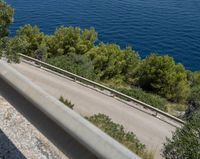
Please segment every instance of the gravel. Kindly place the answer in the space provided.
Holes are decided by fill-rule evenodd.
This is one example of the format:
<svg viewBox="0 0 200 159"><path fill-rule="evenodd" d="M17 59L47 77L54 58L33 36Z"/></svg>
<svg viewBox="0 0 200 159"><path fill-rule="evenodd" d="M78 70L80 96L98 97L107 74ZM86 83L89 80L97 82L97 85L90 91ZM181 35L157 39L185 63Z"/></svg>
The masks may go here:
<svg viewBox="0 0 200 159"><path fill-rule="evenodd" d="M32 125L13 107L3 98L0 95L0 159L54 159L62 159L66 158L57 148Z"/></svg>

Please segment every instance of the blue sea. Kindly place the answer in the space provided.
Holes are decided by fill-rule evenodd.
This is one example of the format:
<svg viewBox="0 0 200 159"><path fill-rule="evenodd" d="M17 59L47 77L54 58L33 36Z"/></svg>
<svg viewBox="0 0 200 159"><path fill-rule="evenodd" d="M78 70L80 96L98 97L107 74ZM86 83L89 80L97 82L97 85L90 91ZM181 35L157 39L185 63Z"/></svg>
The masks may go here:
<svg viewBox="0 0 200 159"><path fill-rule="evenodd" d="M44 33L50 34L54 32L55 28L61 25L70 26L77 26L84 28L95 27L97 32L99 33L99 42L112 43L118 44L122 47L131 46L141 55L142 59L151 53L168 54L174 57L176 61L184 64L187 69L196 70L200 70L200 0L6 0L6 2L12 5L15 9L15 21L11 28L11 35L15 34L16 29L23 25L28 24L38 25Z"/></svg>

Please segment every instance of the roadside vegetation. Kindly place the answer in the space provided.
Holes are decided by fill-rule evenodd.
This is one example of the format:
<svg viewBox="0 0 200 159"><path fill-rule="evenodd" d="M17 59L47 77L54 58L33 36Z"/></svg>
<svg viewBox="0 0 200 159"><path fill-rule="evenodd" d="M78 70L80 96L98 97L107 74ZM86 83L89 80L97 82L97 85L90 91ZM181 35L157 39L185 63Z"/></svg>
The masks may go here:
<svg viewBox="0 0 200 159"><path fill-rule="evenodd" d="M96 80L96 76L94 72L94 67L91 61L86 57L82 55L70 54L67 56L60 56L52 58L47 59L46 62L62 69L66 70L75 74L77 74L88 79L95 80Z"/></svg>
<svg viewBox="0 0 200 159"><path fill-rule="evenodd" d="M93 124L95 125L107 134L112 137L119 142L138 155L144 159L154 159L154 155L153 151L151 151L147 150L145 145L141 143L134 133L132 132L126 132L123 126L123 125L118 124L113 122L109 117L103 114L98 114L85 118L88 120ZM60 96L59 101L60 101L64 104L71 109L75 108L74 107L74 104L70 101L62 96Z"/></svg>
<svg viewBox="0 0 200 159"><path fill-rule="evenodd" d="M11 6L7 5L4 1L0 0L0 58L1 58L3 54L8 58L8 61L17 61L17 54L15 53L22 50L16 50L16 52L13 52L12 51L13 49L19 41L17 39L16 41L8 37L9 33L9 27L12 23L13 22L14 10ZM19 47L15 48L18 49L18 48ZM3 53L6 52L6 54Z"/></svg>
<svg viewBox="0 0 200 159"><path fill-rule="evenodd" d="M97 38L97 33L93 28L82 30L79 28L61 26L56 29L54 34L50 35L46 35L40 31L40 29L36 26L26 25L18 29L16 36L12 38L13 42L20 40L20 44L24 44L22 46L16 43L16 46L21 53L38 59L81 76L109 86L118 90L119 91L167 112L169 103L172 103L169 112L178 111L177 105L188 105L188 100L191 93L191 82L187 71L182 64L176 64L173 58L166 55L162 56L153 53L144 59L141 59L138 53L129 47L123 49L119 46L115 44L106 44L102 43L95 45ZM194 73L190 72L190 77Z"/></svg>
<svg viewBox="0 0 200 159"><path fill-rule="evenodd" d="M87 119L92 123L98 127L103 131L112 137L119 142L124 145L129 149L144 159L153 159L154 157L154 156L153 152L147 150L144 144L141 143L138 139L133 132L127 132L125 131L123 126L113 122L109 117L103 114L97 114L99 115L94 115L85 119Z"/></svg>
<svg viewBox="0 0 200 159"><path fill-rule="evenodd" d="M95 125L107 134L112 137L119 142L138 155L144 159L154 159L154 155L152 151L149 151L147 150L145 145L141 143L134 133L132 132L127 132L125 131L123 126L113 122L109 117L103 114L98 114L85 118L88 120L93 124ZM75 108L74 107L74 104L70 101L62 96L59 99L61 102L71 109Z"/></svg>
<svg viewBox="0 0 200 159"><path fill-rule="evenodd" d="M61 96L59 99L60 103L61 102L71 109L75 108L74 107L74 104L70 103L72 102L70 101L69 100L64 98L64 97Z"/></svg>
<svg viewBox="0 0 200 159"><path fill-rule="evenodd" d="M1 0L0 1L0 6L1 10L0 15L0 38L2 38L8 36L9 32L9 29L8 29L10 25L10 23L11 25L13 21L14 9L3 1Z"/></svg>
<svg viewBox="0 0 200 159"><path fill-rule="evenodd" d="M167 159L199 159L200 157L200 111L197 111L182 128L177 129L175 133L173 135L172 139L170 139L168 138L165 144L164 143L163 156Z"/></svg>
<svg viewBox="0 0 200 159"><path fill-rule="evenodd" d="M191 89L190 82L188 79L188 74L183 65L175 63L174 59L168 56L161 56L154 54L149 55L146 59L141 59L138 53L129 47L122 49L117 44L106 44L102 43L95 45L97 38L97 33L93 28L82 30L80 28L68 27L64 27L62 26L56 29L55 33L51 35L46 35L40 31L40 29L36 26L26 25L18 30L16 36L12 38L12 41L16 42L20 39L20 44L24 44L22 46L16 43L16 46L21 53L36 58L61 68L92 80L105 84L109 83L109 85L124 93L156 107L166 111L168 102L183 104L187 104Z"/></svg>
<svg viewBox="0 0 200 159"><path fill-rule="evenodd" d="M148 93L144 91L140 88L135 87L129 88L119 88L117 87L113 89L117 90L118 90L118 91L127 95L135 98L136 99L148 104L157 108L164 111L167 111L167 103L168 103L166 99L152 93Z"/></svg>

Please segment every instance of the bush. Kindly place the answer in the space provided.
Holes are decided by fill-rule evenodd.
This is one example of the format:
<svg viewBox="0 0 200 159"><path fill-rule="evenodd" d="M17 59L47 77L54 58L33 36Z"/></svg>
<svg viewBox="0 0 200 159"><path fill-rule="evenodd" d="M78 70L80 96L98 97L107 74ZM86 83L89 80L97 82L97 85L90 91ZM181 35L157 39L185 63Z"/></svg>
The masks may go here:
<svg viewBox="0 0 200 159"><path fill-rule="evenodd" d="M50 57L54 56L58 56L65 55L69 53L84 54L88 51L93 47L98 35L97 34L94 28L93 28L82 30L78 27L67 27L61 26L56 29L55 33L47 38L47 42L48 50Z"/></svg>
<svg viewBox="0 0 200 159"><path fill-rule="evenodd" d="M87 119L102 130L109 135L124 145L129 149L140 156L144 159L153 159L153 153L146 150L145 145L140 142L137 138L133 132L125 132L124 127L121 125L115 123L107 116L103 114L97 114L99 115L95 115L88 118Z"/></svg>
<svg viewBox="0 0 200 159"><path fill-rule="evenodd" d="M46 62L60 68L78 75L89 79L95 80L96 78L96 76L94 72L94 68L91 62L83 55L69 54L70 55L65 55L52 58L46 60Z"/></svg>
<svg viewBox="0 0 200 159"><path fill-rule="evenodd" d="M188 104L189 106L185 114L185 117L189 119L190 118L191 118L196 111L200 110L200 85L195 85L197 86L192 87L191 92L191 94L189 98L188 99Z"/></svg>
<svg viewBox="0 0 200 159"><path fill-rule="evenodd" d="M22 53L29 56L38 58L38 54L40 54L40 58L39 59L41 60L47 56L45 40L45 34L40 31L39 27L35 26L33 26L29 24L19 28L17 31L17 36L15 37L22 39L20 40L24 42L22 43L26 43L26 48Z"/></svg>
<svg viewBox="0 0 200 159"><path fill-rule="evenodd" d="M144 59L137 72L138 82L139 86L148 91L151 91L166 98L171 101L176 102L181 102L186 101L187 97L189 96L190 90L187 71L185 70L184 66L180 64L176 64L173 58L168 56L168 55L163 56L159 56L155 54L153 54Z"/></svg>
<svg viewBox="0 0 200 159"><path fill-rule="evenodd" d="M74 108L74 104L71 103L71 101L69 101L66 99L65 99L61 96L59 99L59 101L66 105L67 106L72 109Z"/></svg>
<svg viewBox="0 0 200 159"><path fill-rule="evenodd" d="M200 85L200 71L193 72L188 70L187 72L187 76L188 80L190 83L191 87L194 87Z"/></svg>
<svg viewBox="0 0 200 159"><path fill-rule="evenodd" d="M19 53L23 50L25 49L26 44L21 41L20 39L16 38L3 38L5 39L0 39L0 57L1 59L1 55L5 55L3 56L6 57L8 62L13 62L18 63L20 62L18 54Z"/></svg>
<svg viewBox="0 0 200 159"><path fill-rule="evenodd" d="M199 111L195 113L195 114L182 128L178 128L174 134L173 135L172 139L167 138L167 142L164 145L163 156L167 159L200 159L200 111Z"/></svg>
<svg viewBox="0 0 200 159"><path fill-rule="evenodd" d="M123 50L121 49L119 45L113 44L105 44L101 43L96 47L93 48L85 54L92 60L95 69L95 72L101 80L108 80L116 77L117 76L128 76L125 78L129 79L132 75L134 71L140 60L139 56L136 52L131 49L133 48L127 48Z"/></svg>
<svg viewBox="0 0 200 159"><path fill-rule="evenodd" d="M7 3L2 0L0 0L0 39L6 36L8 36L9 31L8 30L8 29L10 25L10 23L11 25L13 21L14 9L7 4Z"/></svg>
<svg viewBox="0 0 200 159"><path fill-rule="evenodd" d="M167 108L167 112L170 113L170 114L182 119L183 119L183 117L185 113L186 109L187 111L188 106L186 104L172 103L169 102L166 106Z"/></svg>
<svg viewBox="0 0 200 159"><path fill-rule="evenodd" d="M167 110L166 103L167 105L167 101L164 99L156 95L154 95L150 93L145 92L142 90L138 88L134 88L134 87L130 89L126 88L114 88L120 92L125 94L136 99L148 104L161 110L165 111Z"/></svg>

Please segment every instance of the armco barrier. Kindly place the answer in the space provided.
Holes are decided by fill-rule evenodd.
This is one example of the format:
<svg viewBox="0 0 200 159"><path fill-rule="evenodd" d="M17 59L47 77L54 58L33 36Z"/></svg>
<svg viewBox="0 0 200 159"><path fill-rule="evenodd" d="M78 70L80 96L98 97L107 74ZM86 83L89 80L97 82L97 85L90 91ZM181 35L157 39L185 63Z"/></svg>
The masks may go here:
<svg viewBox="0 0 200 159"><path fill-rule="evenodd" d="M56 99L48 94L39 87L34 84L10 66L5 61L0 61L0 92L6 99L11 100L13 105L16 105L13 103L21 103L18 108L21 110L23 109L27 109L28 113L33 113L37 110L42 113L35 115L30 116L27 118L31 118L34 116L39 122L44 124L47 129L48 133L52 134L50 130L57 132L62 128L62 133L58 134L54 137L56 141L61 142L65 144L67 143L71 144L73 142L68 136L67 141L65 141L66 135L72 137L76 141L82 145L82 147L73 144L73 149L71 149L75 154L80 156L75 158L84 159L84 158L91 159L89 158L113 159L139 159L139 157L130 151L122 145L104 133L85 119L75 112L67 107ZM84 150L85 153L92 152L89 154L85 158L80 152L82 148L87 149L87 151ZM54 124L53 128L48 122L49 118ZM63 149L69 149L72 147L67 145ZM34 108L30 108L32 104Z"/></svg>
<svg viewBox="0 0 200 159"><path fill-rule="evenodd" d="M154 107L150 105L136 99L132 97L126 95L122 93L108 87L90 80L72 73L65 70L61 69L57 67L41 61L37 59L21 54L19 54L19 56L27 60L35 62L35 63L40 65L44 67L49 69L67 76L81 82L85 84L89 84L90 85L98 88L102 90L106 90L110 92L117 97L129 100L130 101L132 101L141 105L147 109L148 109L164 116L180 124L185 124L185 122L184 121L169 114Z"/></svg>

